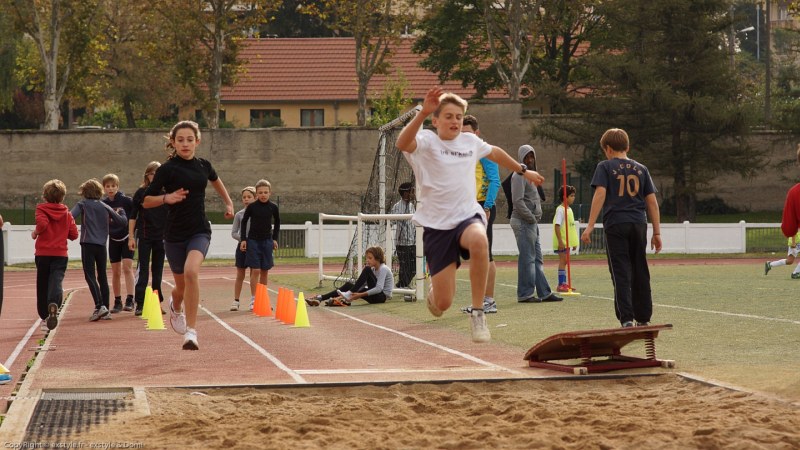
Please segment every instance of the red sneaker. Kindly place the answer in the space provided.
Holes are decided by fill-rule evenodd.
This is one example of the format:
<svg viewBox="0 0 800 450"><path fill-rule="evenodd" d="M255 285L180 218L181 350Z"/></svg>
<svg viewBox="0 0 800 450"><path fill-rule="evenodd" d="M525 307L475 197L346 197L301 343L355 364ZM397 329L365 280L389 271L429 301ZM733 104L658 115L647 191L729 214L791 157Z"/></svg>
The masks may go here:
<svg viewBox="0 0 800 450"><path fill-rule="evenodd" d="M568 285L566 284L559 284L557 288L557 292L569 292L570 289Z"/></svg>

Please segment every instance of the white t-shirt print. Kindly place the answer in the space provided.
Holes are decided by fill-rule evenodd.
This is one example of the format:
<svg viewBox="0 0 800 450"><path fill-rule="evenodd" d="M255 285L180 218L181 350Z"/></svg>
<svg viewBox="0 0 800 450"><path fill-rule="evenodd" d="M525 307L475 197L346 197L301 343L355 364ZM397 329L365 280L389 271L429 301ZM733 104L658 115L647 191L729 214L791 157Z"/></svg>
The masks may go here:
<svg viewBox="0 0 800 450"><path fill-rule="evenodd" d="M413 168L419 189L417 210L412 218L415 223L425 227L442 230L454 229L461 222L479 213L486 224L484 212L476 200L476 187L474 178L475 166L480 159L490 154L493 147L472 133L461 133L453 140L441 140L435 132L430 130L422 130L416 134L416 150L412 153L404 152L404 156Z"/></svg>

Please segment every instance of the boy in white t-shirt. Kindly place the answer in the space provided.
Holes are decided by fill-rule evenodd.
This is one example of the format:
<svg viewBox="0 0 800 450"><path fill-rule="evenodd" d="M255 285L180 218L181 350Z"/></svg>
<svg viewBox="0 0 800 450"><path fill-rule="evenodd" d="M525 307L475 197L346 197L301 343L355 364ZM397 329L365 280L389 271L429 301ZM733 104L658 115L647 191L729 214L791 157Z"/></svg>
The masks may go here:
<svg viewBox="0 0 800 450"><path fill-rule="evenodd" d="M470 272L472 307L471 318L472 340L476 342L489 342L490 336L483 309L483 303L489 263L485 213L476 201L476 188L474 180L475 163L485 157L512 171L520 173L530 182L542 185L544 178L535 171L529 171L498 147L492 146L473 134L461 132L463 119L468 103L453 93L444 93L440 87L434 87L427 92L421 110L401 132L396 143L414 170L421 201L413 217L414 222L424 227L423 244L431 276L431 285L427 299L429 311L437 318L452 305L455 289L456 271L462 258L471 259ZM426 118L431 114L436 133L421 129Z"/></svg>

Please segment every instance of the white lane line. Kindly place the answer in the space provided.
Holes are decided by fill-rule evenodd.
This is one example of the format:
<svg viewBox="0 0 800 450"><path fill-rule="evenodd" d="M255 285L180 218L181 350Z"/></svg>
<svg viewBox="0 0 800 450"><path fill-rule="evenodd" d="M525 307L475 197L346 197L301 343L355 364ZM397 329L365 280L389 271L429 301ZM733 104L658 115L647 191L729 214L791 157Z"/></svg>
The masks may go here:
<svg viewBox="0 0 800 450"><path fill-rule="evenodd" d="M37 318L33 325L29 329L24 337L21 339L4 364L4 366L10 370L10 368L13 364L23 349L26 344L30 339L32 335L38 328L42 320Z"/></svg>
<svg viewBox="0 0 800 450"><path fill-rule="evenodd" d="M733 317L737 317L775 322L786 323L797 325L800 325L800 321L796 320L770 317L740 313L735 313L724 311L710 310L673 305L669 305L658 303L653 303L653 306L657 306L663 308L668 308L703 313L714 314ZM613 301L613 298L583 294L583 298L592 298ZM510 285L497 283L497 285L509 287L516 289L516 285ZM462 279L458 279L458 281L469 283L469 280Z"/></svg>
<svg viewBox="0 0 800 450"><path fill-rule="evenodd" d="M306 375L324 375L357 374L378 374L401 373L441 373L464 372L493 372L497 370L489 367L472 368L468 367L460 367L458 368L426 369L409 369L399 368L377 369L340 369L316 370L312 369L304 370L297 370L298 373Z"/></svg>
<svg viewBox="0 0 800 450"><path fill-rule="evenodd" d="M483 366L491 368L493 370L507 372L522 376L525 374L518 371L495 364L481 359L472 355L432 342L414 336L391 328L369 322L335 310L326 308L325 311L337 314L360 323L380 329L388 332L393 333L420 343L427 345L463 358Z"/></svg>
<svg viewBox="0 0 800 450"><path fill-rule="evenodd" d="M226 329L241 339L251 347L271 361L275 366L282 370L295 380L297 383L306 384L308 383L298 372L291 369L281 362L280 360L253 341L250 338L236 330L205 307L201 306L199 307Z"/></svg>

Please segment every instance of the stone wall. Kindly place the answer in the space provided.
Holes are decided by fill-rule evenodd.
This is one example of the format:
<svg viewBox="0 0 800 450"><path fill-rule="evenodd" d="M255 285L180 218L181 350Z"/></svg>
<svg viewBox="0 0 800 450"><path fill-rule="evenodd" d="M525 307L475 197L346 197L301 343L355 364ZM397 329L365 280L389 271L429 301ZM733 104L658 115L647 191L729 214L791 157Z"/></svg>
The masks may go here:
<svg viewBox="0 0 800 450"><path fill-rule="evenodd" d="M361 196L368 184L379 136L377 130L362 128L273 129L224 129L204 132L198 155L211 161L239 208L238 194L241 188L262 178L270 180L285 212L323 212L337 214L357 212ZM111 171L120 177L122 191L132 194L141 182L145 165L152 160L165 160L165 130L69 130L56 132L38 131L20 131L0 132L0 208L22 208L22 196L27 196L29 208L44 182L52 178L63 179L70 193L75 193L80 183L91 177L100 178ZM707 196L719 195L730 205L749 210L781 210L787 188L797 181L799 170L791 165L781 170L776 168L778 162L795 159L795 143L775 134L757 134L750 139L767 153L770 164L753 179L743 180L737 176L725 176L715 181L713 190ZM484 139L505 149L516 158L518 146L528 142L536 148L539 169L548 180L545 186L548 197L552 199L553 169L559 167L562 157L573 162L579 155L577 150L530 138L530 130L536 118L522 118L520 103L487 102L471 104L469 112L478 116ZM671 179L656 178L657 186L671 186ZM505 216L505 201L500 194L501 218ZM208 198L217 198L209 187Z"/></svg>

